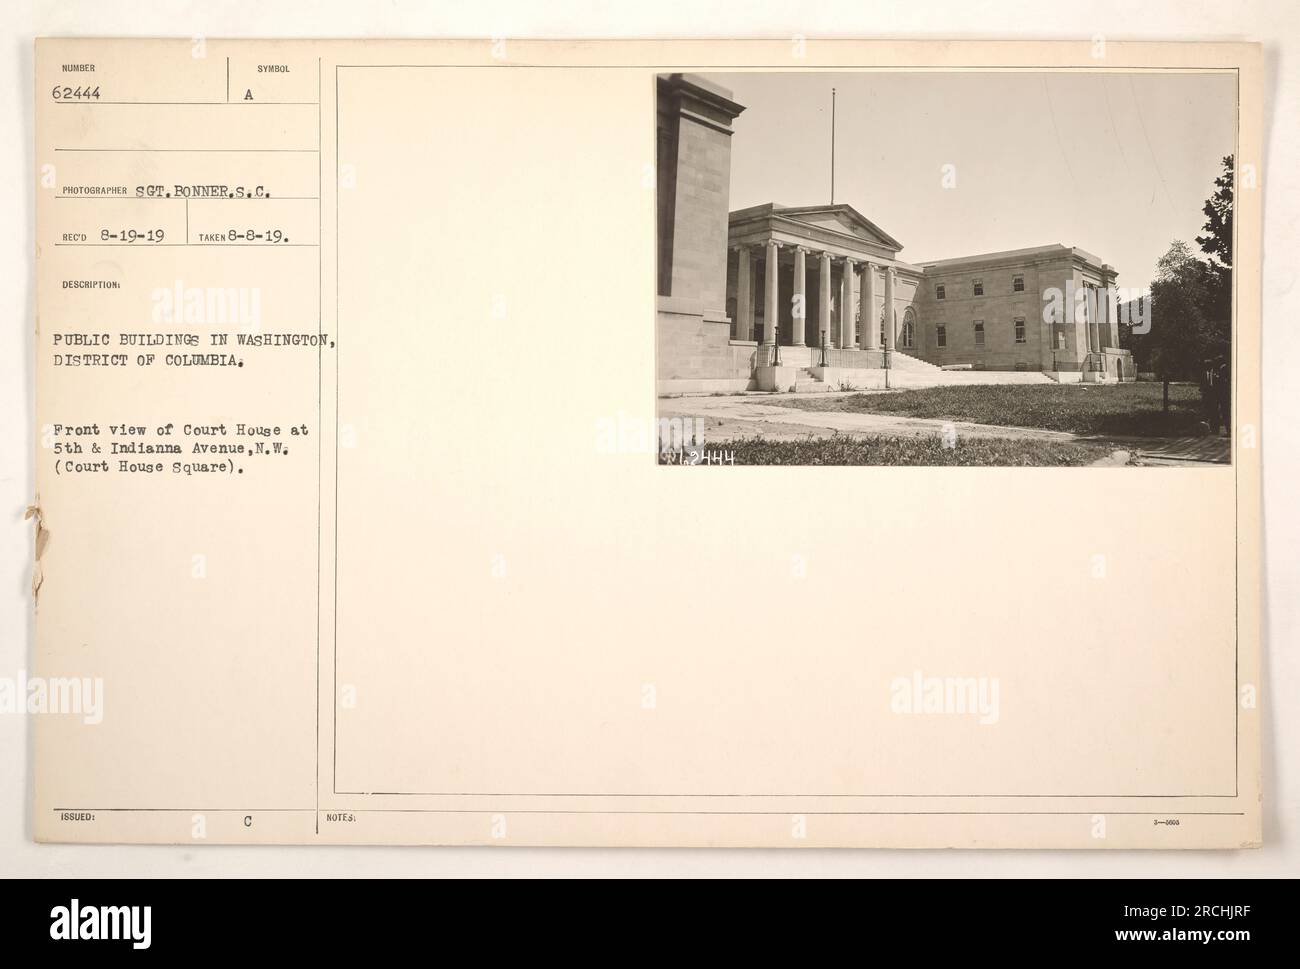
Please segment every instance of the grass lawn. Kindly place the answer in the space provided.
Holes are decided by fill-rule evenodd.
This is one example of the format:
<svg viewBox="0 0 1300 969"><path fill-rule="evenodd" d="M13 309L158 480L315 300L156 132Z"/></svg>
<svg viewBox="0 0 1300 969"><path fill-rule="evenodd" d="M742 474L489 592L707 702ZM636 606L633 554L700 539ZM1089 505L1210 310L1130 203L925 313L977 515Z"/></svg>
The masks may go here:
<svg viewBox="0 0 1300 969"><path fill-rule="evenodd" d="M960 438L955 447L946 449L937 436L925 437L873 435L861 438L837 434L831 437L813 437L796 440L769 440L757 437L711 442L704 449L710 453L724 455L723 462L738 465L879 465L948 466L1070 466L1087 465L1110 455L1112 449L1101 445L990 438ZM661 456L660 463L671 463Z"/></svg>
<svg viewBox="0 0 1300 969"><path fill-rule="evenodd" d="M834 397L795 396L770 402L801 409L874 413L1072 432L1087 435L1177 436L1198 435L1202 413L1199 387L1187 383L1170 386L1170 410L1162 413L1162 384L1141 382L1112 385L986 385L950 386Z"/></svg>

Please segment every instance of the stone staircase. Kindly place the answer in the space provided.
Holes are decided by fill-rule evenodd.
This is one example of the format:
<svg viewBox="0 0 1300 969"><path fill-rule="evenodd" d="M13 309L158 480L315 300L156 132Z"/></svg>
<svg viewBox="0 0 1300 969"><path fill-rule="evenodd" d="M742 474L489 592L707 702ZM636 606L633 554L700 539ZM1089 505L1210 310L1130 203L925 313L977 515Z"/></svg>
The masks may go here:
<svg viewBox="0 0 1300 969"><path fill-rule="evenodd" d="M934 365L896 349L892 356L892 369L896 371L931 374L944 373L941 367Z"/></svg>
<svg viewBox="0 0 1300 969"><path fill-rule="evenodd" d="M804 367L797 370L794 391L796 393L816 393L827 392L834 389L815 375L810 367Z"/></svg>
<svg viewBox="0 0 1300 969"><path fill-rule="evenodd" d="M1044 373L1036 371L956 370L944 369L897 350L894 351L889 384L896 389L959 385L1052 384L1053 380Z"/></svg>
<svg viewBox="0 0 1300 969"><path fill-rule="evenodd" d="M1051 384L1055 381L1039 371L1006 371L945 369L895 349L892 359L892 365L887 375L889 388L896 390L959 385L1035 384ZM886 373L880 369L840 371L846 376L831 383L819 378L811 366L795 367L794 393L805 394L834 392L846 389L859 390L865 389L876 390L885 388ZM863 374L871 375L871 382L864 382Z"/></svg>

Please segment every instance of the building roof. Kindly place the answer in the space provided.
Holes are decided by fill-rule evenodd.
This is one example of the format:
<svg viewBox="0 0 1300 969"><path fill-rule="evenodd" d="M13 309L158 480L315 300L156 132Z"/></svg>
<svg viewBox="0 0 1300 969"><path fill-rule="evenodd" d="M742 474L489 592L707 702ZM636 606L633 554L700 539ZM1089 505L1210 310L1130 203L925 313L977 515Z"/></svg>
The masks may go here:
<svg viewBox="0 0 1300 969"><path fill-rule="evenodd" d="M846 204L792 206L775 203L766 203L730 212L729 222L733 227L765 219L777 222L794 222L811 228L868 243L897 253L902 247L901 243L851 206Z"/></svg>
<svg viewBox="0 0 1300 969"><path fill-rule="evenodd" d="M1089 252L1077 247L1070 247L1058 243L1053 244L987 253L939 260L925 261L918 264L924 269L958 269L963 267L1007 261L1024 261L1038 258L1071 254L1073 257L1096 266L1109 269L1100 258Z"/></svg>
<svg viewBox="0 0 1300 969"><path fill-rule="evenodd" d="M765 214L774 215L810 224L833 228L852 234L862 235L896 250L903 248L902 244L851 206L846 204L792 206L776 203L767 203L729 213L732 222Z"/></svg>

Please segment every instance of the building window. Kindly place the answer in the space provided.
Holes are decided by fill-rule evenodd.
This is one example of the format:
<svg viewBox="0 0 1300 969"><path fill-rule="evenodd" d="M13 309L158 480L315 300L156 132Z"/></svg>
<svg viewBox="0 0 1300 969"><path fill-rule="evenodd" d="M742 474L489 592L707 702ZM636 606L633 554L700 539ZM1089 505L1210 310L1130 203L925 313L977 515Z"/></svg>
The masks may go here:
<svg viewBox="0 0 1300 969"><path fill-rule="evenodd" d="M1015 275L1013 278L1013 292L1024 292L1024 275Z"/></svg>
<svg viewBox="0 0 1300 969"><path fill-rule="evenodd" d="M973 291L975 296L984 296L984 291L983 283L982 279L977 278L973 280Z"/></svg>
<svg viewBox="0 0 1300 969"><path fill-rule="evenodd" d="M1066 333L1063 325L1059 323L1054 323L1053 325L1055 336L1056 349L1061 350L1067 349L1066 342Z"/></svg>
<svg viewBox="0 0 1300 969"><path fill-rule="evenodd" d="M1014 339L1016 344L1022 344L1026 342L1026 330L1024 318L1015 318L1014 323Z"/></svg>
<svg viewBox="0 0 1300 969"><path fill-rule="evenodd" d="M946 325L942 324L936 324L936 347L939 349L945 349L947 344L946 331Z"/></svg>
<svg viewBox="0 0 1300 969"><path fill-rule="evenodd" d="M936 288L936 300L944 300L946 297L946 291L944 285L938 285Z"/></svg>
<svg viewBox="0 0 1300 969"><path fill-rule="evenodd" d="M915 347L915 314L912 308L908 307L904 312L902 329L901 334L901 347L911 349Z"/></svg>
<svg viewBox="0 0 1300 969"><path fill-rule="evenodd" d="M985 346L985 334L984 321L974 321L974 342L976 348L981 348Z"/></svg>

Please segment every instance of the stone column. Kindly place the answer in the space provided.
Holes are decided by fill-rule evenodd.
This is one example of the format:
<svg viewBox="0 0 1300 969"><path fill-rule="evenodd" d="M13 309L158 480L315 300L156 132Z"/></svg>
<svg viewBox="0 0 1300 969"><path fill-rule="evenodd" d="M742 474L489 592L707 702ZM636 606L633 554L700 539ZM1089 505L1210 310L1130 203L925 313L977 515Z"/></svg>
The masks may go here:
<svg viewBox="0 0 1300 969"><path fill-rule="evenodd" d="M1099 348L1099 335L1096 316L1094 310L1092 297L1093 293L1092 288L1085 283L1081 286L1084 298L1077 306L1078 310L1083 313L1084 317L1087 348L1089 354L1095 353ZM1091 359L1088 364L1091 366Z"/></svg>
<svg viewBox="0 0 1300 969"><path fill-rule="evenodd" d="M807 250L799 245L795 250L792 303L792 338L791 342L793 346L805 346L805 326L807 297L806 290L806 266L805 257Z"/></svg>
<svg viewBox="0 0 1300 969"><path fill-rule="evenodd" d="M1093 336L1093 351L1100 352L1103 347L1103 339L1102 341L1105 307L1101 300L1102 294L1097 288L1093 287L1089 290L1090 299L1088 303L1089 321Z"/></svg>
<svg viewBox="0 0 1300 969"><path fill-rule="evenodd" d="M886 352L892 352L895 348L896 335L894 321L894 291L895 287L894 268L886 267L884 271L884 294L885 348Z"/></svg>
<svg viewBox="0 0 1300 969"><path fill-rule="evenodd" d="M823 251L820 256L819 345L831 345L830 309L831 297L831 256L829 252Z"/></svg>
<svg viewBox="0 0 1300 969"><path fill-rule="evenodd" d="M1116 281L1116 276L1112 268L1107 264L1103 264L1101 278L1102 294L1103 298L1102 304L1105 308L1106 315L1101 319L1102 331L1104 335L1103 346L1119 348L1119 330L1117 298L1113 291Z"/></svg>
<svg viewBox="0 0 1300 969"><path fill-rule="evenodd" d="M743 245L737 248L738 261L737 284L737 312L736 339L746 341L754 339L753 332L754 317L753 312L753 286L751 274L750 247Z"/></svg>
<svg viewBox="0 0 1300 969"><path fill-rule="evenodd" d="M779 291L778 260L778 246L775 240L767 240L765 284L766 288L765 305L764 334L763 342L767 345L775 345L777 338Z"/></svg>
<svg viewBox="0 0 1300 969"><path fill-rule="evenodd" d="M854 321L854 282L856 273L854 260L846 257L841 280L840 314L841 348L852 349L855 344Z"/></svg>
<svg viewBox="0 0 1300 969"><path fill-rule="evenodd" d="M868 262L863 266L863 281L861 301L862 307L862 343L863 349L880 350L879 328L879 316L875 309L876 283L875 264Z"/></svg>

